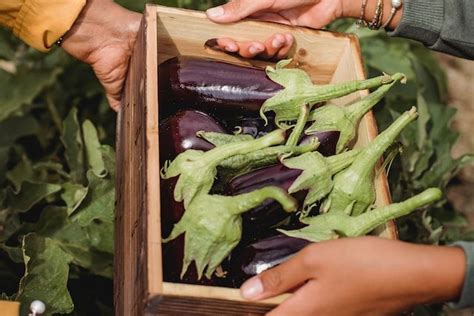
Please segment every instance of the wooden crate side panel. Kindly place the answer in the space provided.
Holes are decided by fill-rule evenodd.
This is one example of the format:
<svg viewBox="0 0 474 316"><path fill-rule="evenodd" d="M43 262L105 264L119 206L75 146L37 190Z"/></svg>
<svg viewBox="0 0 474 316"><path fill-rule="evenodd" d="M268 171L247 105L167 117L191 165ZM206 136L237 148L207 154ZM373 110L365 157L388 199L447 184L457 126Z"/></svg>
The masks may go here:
<svg viewBox="0 0 474 316"><path fill-rule="evenodd" d="M252 303L248 302L234 301L210 298L205 298L190 296L180 296L166 295L164 296L158 296L151 299L146 309L145 315L174 315L178 316L187 315L205 315L211 316L218 315L222 316L249 315L264 315L274 308L274 305Z"/></svg>
<svg viewBox="0 0 474 316"><path fill-rule="evenodd" d="M160 63L172 57L179 55L189 55L205 57L212 57L231 62L250 65L265 66L268 62L238 58L229 54L216 52L205 48L204 43L211 38L226 37L233 37L243 41L261 40L277 33L291 32L295 38L295 44L289 55L300 68L308 72L316 82L326 83L330 81L340 58L349 41L345 36L334 33L324 32L303 28L296 29L289 26L272 23L265 23L249 20L242 21L237 23L222 25L217 25L206 18L205 14L192 11L157 6L158 10L157 28L158 32L158 62Z"/></svg>
<svg viewBox="0 0 474 316"><path fill-rule="evenodd" d="M157 32L157 19L156 6L147 6L145 20L146 18L146 40L147 44L146 51L146 80L145 84L146 102L146 147L147 163L146 170L147 194L146 198L147 202L146 212L147 220L146 232L147 236L147 242L146 247L147 259L146 263L148 276L147 283L147 293L161 293L163 280L162 275L161 231L160 202L160 172L159 149L159 123L158 112L159 108L158 99L158 63L157 58L158 54L157 50L161 43L158 43Z"/></svg>
<svg viewBox="0 0 474 316"><path fill-rule="evenodd" d="M145 126L145 113L144 109L145 99L144 87L145 73L145 64L142 60L146 48L145 35L145 27L142 23L135 47L135 51L132 57L130 69L126 82L123 103L119 114L117 140L117 160L116 169L117 173L116 186L117 197L115 241L114 299L115 307L115 314L121 316L142 315L146 281L146 273L145 269L146 255L145 250L146 240L145 231L146 223L144 198L146 194L145 187L146 170L145 151L146 142L144 126Z"/></svg>

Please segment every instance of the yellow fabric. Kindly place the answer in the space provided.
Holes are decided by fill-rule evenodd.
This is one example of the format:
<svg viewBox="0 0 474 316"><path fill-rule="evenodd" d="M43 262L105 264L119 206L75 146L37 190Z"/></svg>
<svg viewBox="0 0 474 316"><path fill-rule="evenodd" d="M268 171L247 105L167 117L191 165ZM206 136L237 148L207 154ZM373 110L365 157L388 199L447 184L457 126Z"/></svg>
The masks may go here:
<svg viewBox="0 0 474 316"><path fill-rule="evenodd" d="M20 305L18 302L6 301L0 301L0 315L5 316L19 316L20 309Z"/></svg>
<svg viewBox="0 0 474 316"><path fill-rule="evenodd" d="M44 52L50 49L55 42L69 30L85 5L86 0L0 0L0 23L10 29L12 29L14 34L29 45Z"/></svg>

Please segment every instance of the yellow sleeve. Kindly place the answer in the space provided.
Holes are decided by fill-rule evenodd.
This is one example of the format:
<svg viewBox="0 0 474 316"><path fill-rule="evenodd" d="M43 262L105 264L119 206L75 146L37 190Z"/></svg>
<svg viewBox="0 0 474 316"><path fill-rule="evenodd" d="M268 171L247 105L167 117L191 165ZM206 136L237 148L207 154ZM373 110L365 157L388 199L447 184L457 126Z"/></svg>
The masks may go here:
<svg viewBox="0 0 474 316"><path fill-rule="evenodd" d="M44 52L49 50L55 42L69 30L85 5L87 0L0 0L0 23L10 29L12 29L14 34L29 45L39 50Z"/></svg>

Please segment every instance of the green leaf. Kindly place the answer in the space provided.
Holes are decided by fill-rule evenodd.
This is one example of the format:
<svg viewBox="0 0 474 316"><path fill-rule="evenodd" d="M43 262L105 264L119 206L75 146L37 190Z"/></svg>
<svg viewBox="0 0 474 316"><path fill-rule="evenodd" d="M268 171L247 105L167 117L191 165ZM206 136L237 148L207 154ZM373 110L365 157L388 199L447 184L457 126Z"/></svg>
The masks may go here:
<svg viewBox="0 0 474 316"><path fill-rule="evenodd" d="M98 138L97 131L92 122L88 120L83 122L82 127L87 158L88 166L96 176L102 178L106 176L107 172L101 151L101 145Z"/></svg>
<svg viewBox="0 0 474 316"><path fill-rule="evenodd" d="M55 193L61 190L61 186L56 184L46 183L35 183L24 181L19 192L15 193L10 190L7 197L9 208L17 212L25 212L29 210L36 204L42 200L50 195Z"/></svg>
<svg viewBox="0 0 474 316"><path fill-rule="evenodd" d="M33 300L40 300L44 302L46 306L46 313L43 315L51 315L55 313L68 313L72 312L74 306L67 289L68 276L69 272L69 264L72 258L66 253L61 248L55 241L49 238L44 238L33 233L24 236L22 245L25 264L25 272L20 282L19 290L16 299L22 303L23 308L27 308Z"/></svg>
<svg viewBox="0 0 474 316"><path fill-rule="evenodd" d="M2 88L2 92L0 95L0 123L12 115L20 112L28 106L30 107L35 97L36 97L47 87L52 85L61 71L58 67L49 71L48 71L20 68L16 74L8 74L0 69L0 85Z"/></svg>
<svg viewBox="0 0 474 316"><path fill-rule="evenodd" d="M115 155L113 149L107 146L102 146L100 150L104 160L105 169L109 172L106 177L98 177L91 169L87 173L88 184L87 189L87 194L80 205L72 215L72 220L78 223L82 226L88 226L92 221L97 219L108 223L112 223L114 219L115 199Z"/></svg>
<svg viewBox="0 0 474 316"><path fill-rule="evenodd" d="M69 183L65 183L63 186L63 192L61 193L61 197L67 206L69 216L77 209L86 196L89 189L79 184Z"/></svg>
<svg viewBox="0 0 474 316"><path fill-rule="evenodd" d="M69 166L70 170L71 177L74 182L80 184L84 183L85 166L84 165L84 146L83 142L80 128L77 117L77 108L72 108L68 115L63 123L63 132L61 139L65 148L65 156Z"/></svg>
<svg viewBox="0 0 474 316"><path fill-rule="evenodd" d="M0 123L0 146L10 146L18 139L22 137L37 134L39 127L37 120L28 114L27 116L11 117Z"/></svg>

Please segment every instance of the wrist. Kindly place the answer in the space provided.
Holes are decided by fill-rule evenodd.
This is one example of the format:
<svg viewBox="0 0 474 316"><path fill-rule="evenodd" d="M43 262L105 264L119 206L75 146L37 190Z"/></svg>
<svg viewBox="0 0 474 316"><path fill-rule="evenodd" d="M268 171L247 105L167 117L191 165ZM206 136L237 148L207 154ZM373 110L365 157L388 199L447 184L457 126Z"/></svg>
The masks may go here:
<svg viewBox="0 0 474 316"><path fill-rule="evenodd" d="M140 23L140 14L125 9L115 3L111 0L88 0L86 5L83 9L70 30L65 34L63 42L61 46L67 53L84 62L90 64L94 64L94 53L98 51L103 47L113 41L128 42L128 39L136 35L133 31L139 27L135 25Z"/></svg>
<svg viewBox="0 0 474 316"><path fill-rule="evenodd" d="M342 18L352 18L357 19L361 17L362 0L341 0L342 14ZM367 22L372 21L375 13L378 0L367 0L367 4L362 16L362 19ZM391 22L387 27L389 29L394 29L399 25L402 16L403 4L402 7L397 10ZM382 24L384 24L389 18L392 7L391 0L383 0L384 9L383 12Z"/></svg>

